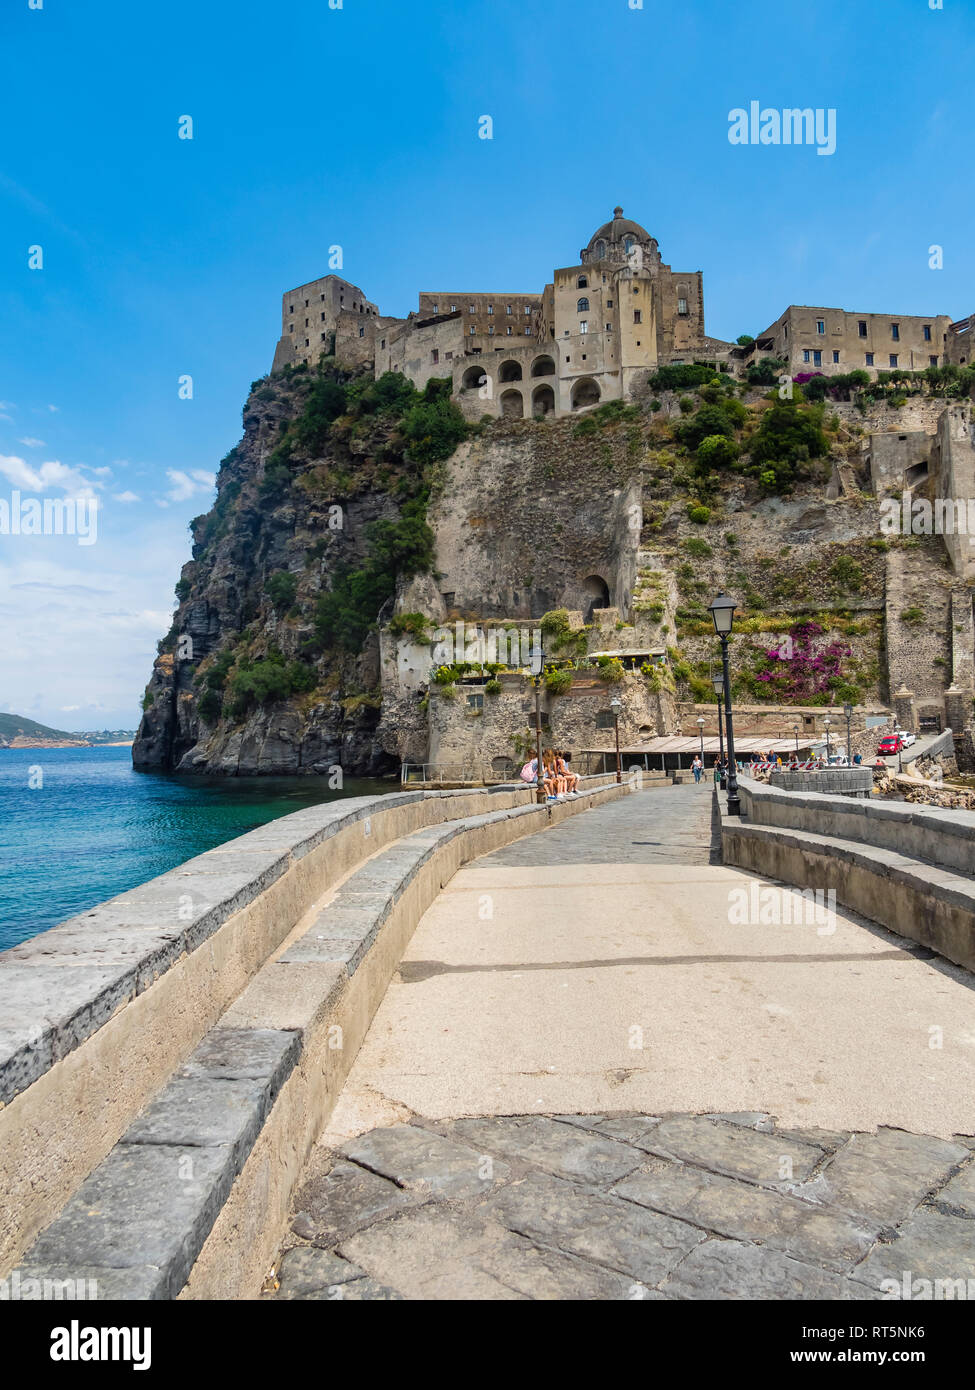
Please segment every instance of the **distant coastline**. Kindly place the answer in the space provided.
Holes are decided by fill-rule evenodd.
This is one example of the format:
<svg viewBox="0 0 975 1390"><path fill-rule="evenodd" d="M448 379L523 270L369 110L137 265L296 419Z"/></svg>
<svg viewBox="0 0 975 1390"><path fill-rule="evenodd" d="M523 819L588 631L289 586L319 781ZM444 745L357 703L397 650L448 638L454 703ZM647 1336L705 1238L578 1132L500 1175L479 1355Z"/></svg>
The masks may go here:
<svg viewBox="0 0 975 1390"><path fill-rule="evenodd" d="M9 740L0 740L0 751L7 749L40 748L76 748L131 747L134 738L112 741L94 741L81 738L75 740L63 739L44 739L19 736Z"/></svg>

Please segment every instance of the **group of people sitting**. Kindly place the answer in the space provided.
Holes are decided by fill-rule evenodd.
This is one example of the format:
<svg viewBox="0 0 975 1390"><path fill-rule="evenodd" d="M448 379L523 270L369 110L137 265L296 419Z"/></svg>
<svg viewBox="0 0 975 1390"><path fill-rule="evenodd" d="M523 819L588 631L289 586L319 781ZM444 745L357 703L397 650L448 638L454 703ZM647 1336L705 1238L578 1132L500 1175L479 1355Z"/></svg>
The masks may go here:
<svg viewBox="0 0 975 1390"><path fill-rule="evenodd" d="M568 765L571 758L571 753L549 748L542 752L542 774L541 781L548 800L563 800L577 797L579 793L580 777L571 771ZM521 769L521 779L533 785L538 784L537 758L533 758Z"/></svg>

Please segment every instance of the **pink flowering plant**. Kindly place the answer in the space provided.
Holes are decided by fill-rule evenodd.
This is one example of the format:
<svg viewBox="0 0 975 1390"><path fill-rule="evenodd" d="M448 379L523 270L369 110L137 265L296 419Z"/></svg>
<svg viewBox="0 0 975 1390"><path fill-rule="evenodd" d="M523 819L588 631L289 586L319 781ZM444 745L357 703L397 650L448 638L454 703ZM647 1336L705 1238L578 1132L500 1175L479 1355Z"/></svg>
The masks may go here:
<svg viewBox="0 0 975 1390"><path fill-rule="evenodd" d="M842 660L853 655L852 648L836 641L823 642L824 629L816 621L808 620L793 624L786 639L777 646L769 648L759 655L752 673L756 693L773 702L800 704L826 704L834 691L843 698L851 688L842 669Z"/></svg>

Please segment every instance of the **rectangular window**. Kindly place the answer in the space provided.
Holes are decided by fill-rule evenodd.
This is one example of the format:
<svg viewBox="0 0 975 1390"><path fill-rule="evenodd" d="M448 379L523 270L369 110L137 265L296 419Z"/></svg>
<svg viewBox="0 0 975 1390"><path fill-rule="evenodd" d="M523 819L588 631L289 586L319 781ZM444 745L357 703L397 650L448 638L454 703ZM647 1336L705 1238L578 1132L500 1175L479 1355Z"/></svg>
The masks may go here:
<svg viewBox="0 0 975 1390"><path fill-rule="evenodd" d="M386 340L382 338L381 343L381 348L385 350L386 344Z"/></svg>
<svg viewBox="0 0 975 1390"><path fill-rule="evenodd" d="M510 325L506 327L506 335L511 337L513 330Z"/></svg>
<svg viewBox="0 0 975 1390"><path fill-rule="evenodd" d="M606 302L606 304L608 308L612 308L613 306L613 300L608 298Z"/></svg>
<svg viewBox="0 0 975 1390"><path fill-rule="evenodd" d="M686 298L678 298L678 315L688 315L688 310Z"/></svg>
<svg viewBox="0 0 975 1390"><path fill-rule="evenodd" d="M431 360L434 365L439 363L439 349L433 349L431 355Z"/></svg>
<svg viewBox="0 0 975 1390"><path fill-rule="evenodd" d="M493 315L494 311L494 307L493 304L489 304L487 307L488 314Z"/></svg>
<svg viewBox="0 0 975 1390"><path fill-rule="evenodd" d="M294 309L293 304L289 306L289 314L293 314Z"/></svg>
<svg viewBox="0 0 975 1390"><path fill-rule="evenodd" d="M938 359L936 355L929 356L929 365L934 366L938 366Z"/></svg>
<svg viewBox="0 0 975 1390"><path fill-rule="evenodd" d="M439 306L436 302L431 307L433 315L439 314Z"/></svg>
<svg viewBox="0 0 975 1390"><path fill-rule="evenodd" d="M321 335L321 341L325 343L327 336L327 334L323 332Z"/></svg>
<svg viewBox="0 0 975 1390"><path fill-rule="evenodd" d="M930 325L923 325L923 341L931 341L931 329Z"/></svg>
<svg viewBox="0 0 975 1390"><path fill-rule="evenodd" d="M488 333L489 335L493 335L494 333L494 326L493 324L488 326Z"/></svg>
<svg viewBox="0 0 975 1390"><path fill-rule="evenodd" d="M321 321L325 321L326 316L324 312L322 312L320 316Z"/></svg>
<svg viewBox="0 0 975 1390"><path fill-rule="evenodd" d="M840 361L840 354L838 350L834 350L832 354L832 360L834 364L838 364Z"/></svg>
<svg viewBox="0 0 975 1390"><path fill-rule="evenodd" d="M360 326L359 331L359 337L362 338L364 337L364 326Z"/></svg>
<svg viewBox="0 0 975 1390"><path fill-rule="evenodd" d="M469 305L469 313L474 313L475 311L475 307L473 304Z"/></svg>
<svg viewBox="0 0 975 1390"><path fill-rule="evenodd" d="M889 364L891 368L896 368L898 365L898 355L892 353L889 357Z"/></svg>
<svg viewBox="0 0 975 1390"><path fill-rule="evenodd" d="M476 331L476 329L474 325L472 325L469 330L470 336L474 336Z"/></svg>
<svg viewBox="0 0 975 1390"><path fill-rule="evenodd" d="M529 315L531 311L530 306L525 305L523 311L525 315Z"/></svg>
<svg viewBox="0 0 975 1390"><path fill-rule="evenodd" d="M826 329L824 320L816 320L816 330L818 335L825 335Z"/></svg>
<svg viewBox="0 0 975 1390"><path fill-rule="evenodd" d="M858 323L858 333L859 337L864 338L867 336L867 322L861 319Z"/></svg>
<svg viewBox="0 0 975 1390"><path fill-rule="evenodd" d="M530 336L531 331L530 327L526 326L524 330L524 335L526 336Z"/></svg>
<svg viewBox="0 0 975 1390"><path fill-rule="evenodd" d="M634 318L633 320L635 324L640 324L642 321L642 312L639 310L634 310Z"/></svg>
<svg viewBox="0 0 975 1390"><path fill-rule="evenodd" d="M865 354L865 364L870 367L874 366L874 355L871 351Z"/></svg>
<svg viewBox="0 0 975 1390"><path fill-rule="evenodd" d="M305 321L305 327L309 327L310 322L308 318L306 318Z"/></svg>
<svg viewBox="0 0 975 1390"><path fill-rule="evenodd" d="M891 336L894 341L899 341L899 323L891 323Z"/></svg>
<svg viewBox="0 0 975 1390"><path fill-rule="evenodd" d="M597 712L595 724L596 728L602 730L615 728L615 720L614 715L611 711Z"/></svg>
<svg viewBox="0 0 975 1390"><path fill-rule="evenodd" d="M448 350L445 354L445 361L449 361L453 359L453 350Z"/></svg>
<svg viewBox="0 0 975 1390"><path fill-rule="evenodd" d="M512 309L512 305L508 304L506 307L506 314L511 315L513 311Z"/></svg>
<svg viewBox="0 0 975 1390"><path fill-rule="evenodd" d="M304 301L305 307L309 307L309 300L305 299L307 300Z"/></svg>
<svg viewBox="0 0 975 1390"><path fill-rule="evenodd" d="M484 698L483 694L470 694L467 698L468 707L474 709L483 709L484 703Z"/></svg>
<svg viewBox="0 0 975 1390"><path fill-rule="evenodd" d="M583 320L580 321L579 330L581 334L588 334L588 321Z"/></svg>
<svg viewBox="0 0 975 1390"><path fill-rule="evenodd" d="M450 309L452 313L457 311L457 307L456 304L451 304Z"/></svg>
<svg viewBox="0 0 975 1390"><path fill-rule="evenodd" d="M804 363L809 363L811 358L810 350L806 349L803 352L803 359Z"/></svg>
<svg viewBox="0 0 975 1390"><path fill-rule="evenodd" d="M609 322L605 326L605 331L607 332L611 332L612 330L612 326Z"/></svg>
<svg viewBox="0 0 975 1390"><path fill-rule="evenodd" d="M822 366L822 352L819 350L814 350L813 355L813 364L816 366Z"/></svg>

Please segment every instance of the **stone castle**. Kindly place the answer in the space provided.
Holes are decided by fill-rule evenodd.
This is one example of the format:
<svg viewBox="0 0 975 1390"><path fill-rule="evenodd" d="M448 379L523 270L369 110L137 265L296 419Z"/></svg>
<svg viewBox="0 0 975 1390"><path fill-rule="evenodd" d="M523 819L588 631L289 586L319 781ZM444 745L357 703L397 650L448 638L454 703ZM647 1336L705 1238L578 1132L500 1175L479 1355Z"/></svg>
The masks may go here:
<svg viewBox="0 0 975 1390"><path fill-rule="evenodd" d="M384 315L359 287L333 274L288 291L282 298L282 330L272 369L333 355L351 365L372 364L377 377L388 371L400 372L421 389L430 378L451 377L455 398L469 419L489 415L511 418L570 414L611 400L629 400L657 367L707 360L740 377L751 363L767 355L785 362L790 373L838 374L861 368L873 375L898 368L915 369L970 361L971 318L953 321L945 314L910 316L792 305L747 347L707 336L702 271L675 271L662 260L657 240L616 206L612 220L599 227L579 253L579 263L556 270L542 292L421 291L417 309L405 319Z"/></svg>

